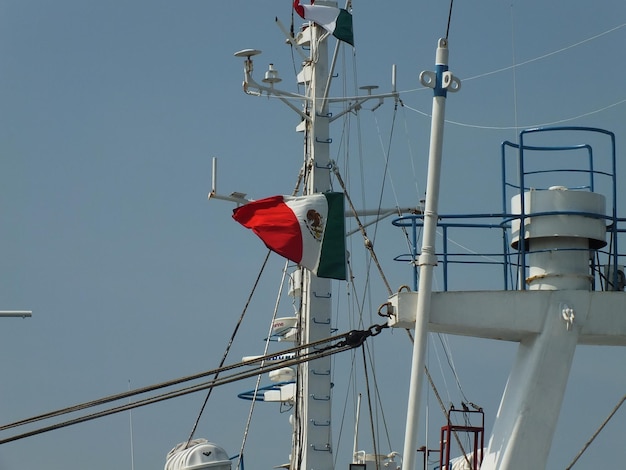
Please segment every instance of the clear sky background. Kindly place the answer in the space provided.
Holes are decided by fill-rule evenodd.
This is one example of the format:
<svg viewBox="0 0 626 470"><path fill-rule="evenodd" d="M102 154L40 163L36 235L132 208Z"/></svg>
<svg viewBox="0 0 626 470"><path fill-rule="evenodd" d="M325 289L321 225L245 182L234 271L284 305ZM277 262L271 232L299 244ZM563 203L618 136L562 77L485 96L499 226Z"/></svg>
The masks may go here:
<svg viewBox="0 0 626 470"><path fill-rule="evenodd" d="M211 183L211 156L219 156L219 192L244 191L252 198L291 193L302 159L297 115L277 101L250 97L241 92L242 62L232 54L243 48L261 48L254 75L259 79L271 61L283 76L282 88L296 91L292 78L299 65L273 21L277 15L287 27L291 21L291 1L135 0L0 0L0 310L33 310L31 319L0 319L0 424L70 405L216 367L266 254L263 244L231 219L231 203L206 201ZM500 212L500 141L515 138L517 127L563 122L607 128L617 134L619 182L626 178L623 159L626 137L625 73L626 3L621 0L533 0L518 2L455 2L450 32L450 70L464 81L462 91L448 98L441 213ZM353 180L358 207L376 208L383 180L384 150L391 156L381 205L415 206L424 193L429 121L431 94L418 84L419 72L433 69L436 40L445 34L448 2L356 2L353 6L356 48L342 56L337 73L358 77L357 85L376 84L389 91L392 63L398 66L398 86L404 106L397 113L391 146L392 101L372 113L367 108L359 115L363 141ZM106 470L131 468L130 415L124 413L0 446L0 470L47 468ZM626 391L625 349L583 347L577 353L548 468L563 469ZM134 467L138 470L162 468L168 450L188 437L205 395L198 394L133 411ZM484 407L490 428L515 350L513 345L450 337L451 349L466 398ZM375 347L392 448L401 452L411 346L403 332L383 332ZM220 444L232 455L237 454L249 404L235 395L254 386L251 380L215 390L196 434ZM246 455L247 468L267 468L287 462L291 430L277 404L259 406L260 421L252 428ZM262 352L284 261L274 255L228 362ZM578 467L618 467L626 458L623 442L626 410L621 410ZM410 268L391 259L407 249L401 233L386 222L377 234L375 248L393 287L411 283ZM456 288L497 288L501 280L471 274L457 280ZM460 400L452 379L438 378L446 402ZM369 314L387 299L380 285L365 302ZM429 393L431 430L444 423L435 401ZM470 249L481 247L481 238L458 240ZM340 316L336 327L345 332L351 320ZM438 446L437 435L431 431L427 445ZM341 443L349 449L353 439L348 431ZM342 129L334 129L333 142L342 141ZM620 186L618 202L626 208L626 196ZM440 369L433 352L431 368ZM280 315L293 313L287 304Z"/></svg>

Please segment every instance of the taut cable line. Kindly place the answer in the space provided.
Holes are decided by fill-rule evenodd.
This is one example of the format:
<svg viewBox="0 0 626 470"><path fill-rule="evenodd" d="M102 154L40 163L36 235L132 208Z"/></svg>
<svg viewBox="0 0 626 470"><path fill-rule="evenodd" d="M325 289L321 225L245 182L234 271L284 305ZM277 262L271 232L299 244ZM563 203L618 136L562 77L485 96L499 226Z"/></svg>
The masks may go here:
<svg viewBox="0 0 626 470"><path fill-rule="evenodd" d="M257 364L263 364L226 376L164 393L90 414L0 439L0 445L47 432L152 404L209 389L276 370L345 351L360 346L368 337L378 335L387 325L372 325L368 330L355 330L300 346L219 368L161 383L105 397L0 426L0 431L6 430L57 417L124 399L206 377L245 366L253 366ZM291 357L291 353L295 355L292 359L276 360L281 357ZM308 349L312 352L297 354L301 349ZM268 365L264 361L272 361Z"/></svg>

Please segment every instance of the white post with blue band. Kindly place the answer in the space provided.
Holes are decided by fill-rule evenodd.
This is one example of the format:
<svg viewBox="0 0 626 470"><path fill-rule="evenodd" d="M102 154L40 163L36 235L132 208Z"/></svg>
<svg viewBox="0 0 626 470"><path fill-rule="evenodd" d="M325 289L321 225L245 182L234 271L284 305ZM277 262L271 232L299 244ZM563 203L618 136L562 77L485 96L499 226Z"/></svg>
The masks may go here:
<svg viewBox="0 0 626 470"><path fill-rule="evenodd" d="M425 86L434 89L426 196L424 216L423 243L418 261L419 267L419 294L416 318L409 393L402 470L415 470L419 415L423 382L433 273L433 269L437 262L435 247L443 137L447 91L454 92L460 90L461 82L448 71L448 56L447 39L443 38L438 41L435 72L425 71L420 74L420 82Z"/></svg>

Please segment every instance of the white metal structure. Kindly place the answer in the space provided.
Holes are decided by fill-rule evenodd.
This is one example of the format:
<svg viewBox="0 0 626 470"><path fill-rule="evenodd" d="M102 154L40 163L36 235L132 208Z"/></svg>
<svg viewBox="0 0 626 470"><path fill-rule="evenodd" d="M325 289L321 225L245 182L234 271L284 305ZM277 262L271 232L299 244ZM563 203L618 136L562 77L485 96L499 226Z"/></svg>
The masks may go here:
<svg viewBox="0 0 626 470"><path fill-rule="evenodd" d="M438 212L439 191L445 114L445 106L447 91L457 92L460 88L460 81L448 71L448 49L447 39L439 39L436 55L436 72L422 72L420 79L422 84L434 90L427 182L427 188L424 215L424 230L421 253L418 262L420 268L419 289L422 295L418 298L415 325L415 338L413 349L404 449L402 470L412 470L415 466L418 433L417 429L419 418L420 401L423 382L428 326L428 315L430 310L433 270L436 265L435 246Z"/></svg>
<svg viewBox="0 0 626 470"><path fill-rule="evenodd" d="M507 469L514 470L545 468L575 350L577 344L626 345L626 301L624 292L592 292L589 271L590 253L605 245L604 197L593 192L569 191L559 186L544 191L528 191L512 199L512 213L521 216L512 223L512 246L517 249L523 243L527 245L529 265L527 284L530 290L487 292L434 292L425 319L420 318L420 298L424 293L400 292L390 299L393 305L392 325L398 327L413 327L416 316L429 331L519 342L518 354L505 389L481 470Z"/></svg>
<svg viewBox="0 0 626 470"><path fill-rule="evenodd" d="M298 83L305 86L306 96L280 90L274 86L281 81L272 64L264 76L263 84L257 83L252 76L253 68L252 57L261 52L254 49L247 49L234 54L246 59L244 67L244 92L253 95L267 94L277 97L303 119L297 130L304 133L305 151L305 167L310 169L303 194L323 193L330 190L331 173L333 168L329 155L330 123L354 109L359 109L364 102L373 99L382 100L389 97L396 97L395 82L391 93L348 98L328 98L332 79L335 57L330 62L327 43L328 33L315 23L309 23L293 38L286 34L289 41L301 57L305 58L302 69L298 76ZM295 412L291 420L294 426L290 469L303 469L329 470L334 468L331 428L331 357L327 356L299 365ZM307 270L302 270L302 274L295 277L302 280L301 286L294 285L291 290L301 299L299 318L300 344L308 344L331 336L332 293L330 280L316 277ZM350 105L341 112L330 115L329 103L350 101ZM319 0L316 5L338 6L336 2ZM293 104L294 99L302 102L302 110ZM276 397L276 393L270 393L268 398L282 400L281 396ZM218 197L213 190L210 197Z"/></svg>

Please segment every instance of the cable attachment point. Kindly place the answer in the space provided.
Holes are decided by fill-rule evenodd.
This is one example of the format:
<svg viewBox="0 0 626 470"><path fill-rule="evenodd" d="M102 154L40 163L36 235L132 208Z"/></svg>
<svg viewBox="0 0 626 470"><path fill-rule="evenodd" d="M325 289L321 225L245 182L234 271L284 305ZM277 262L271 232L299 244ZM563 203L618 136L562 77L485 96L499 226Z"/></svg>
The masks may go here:
<svg viewBox="0 0 626 470"><path fill-rule="evenodd" d="M377 324L373 325L368 329L369 335L370 336L375 336L379 335L382 331L382 330L387 328L390 326L389 325L385 323L386 324Z"/></svg>
<svg viewBox="0 0 626 470"><path fill-rule="evenodd" d="M391 303L392 302L386 302L380 306L377 312L379 316L389 318L391 318L393 314L393 307ZM383 309L385 309L385 313L383 313Z"/></svg>
<svg viewBox="0 0 626 470"><path fill-rule="evenodd" d="M566 322L566 327L567 331L571 330L574 322L575 316L574 309L565 304L564 306L563 304L562 312L561 310L563 320Z"/></svg>
<svg viewBox="0 0 626 470"><path fill-rule="evenodd" d="M365 330L353 330L349 332L345 335L345 339L334 346L335 347L342 347L347 346L351 348L355 348L360 346L364 343L367 338L371 337L376 336L381 333L382 329L388 328L388 324L376 324Z"/></svg>
<svg viewBox="0 0 626 470"><path fill-rule="evenodd" d="M347 334L345 339L344 344L353 348L355 348L362 345L369 335L367 330L352 330Z"/></svg>

